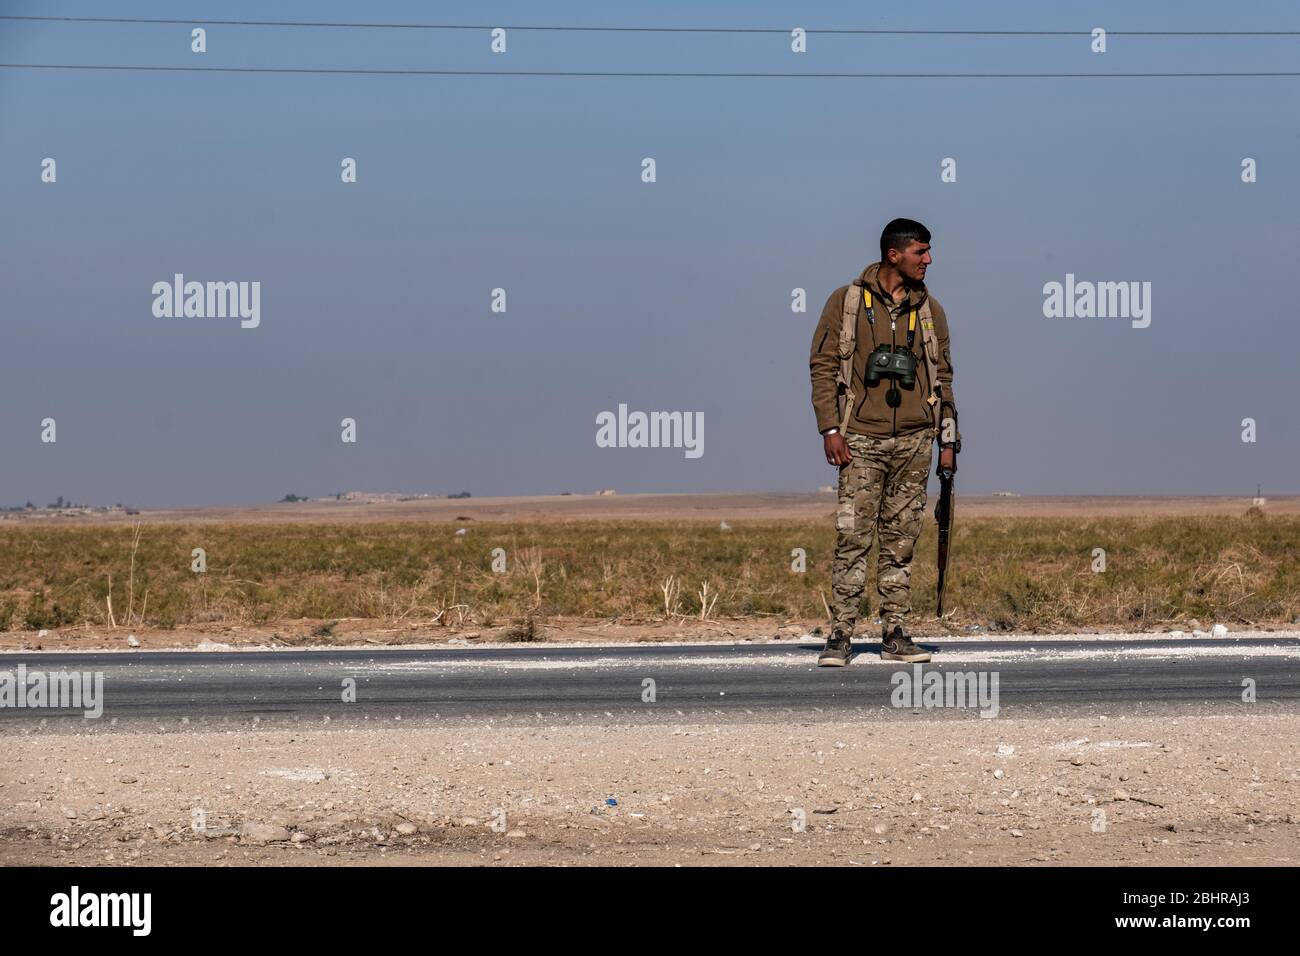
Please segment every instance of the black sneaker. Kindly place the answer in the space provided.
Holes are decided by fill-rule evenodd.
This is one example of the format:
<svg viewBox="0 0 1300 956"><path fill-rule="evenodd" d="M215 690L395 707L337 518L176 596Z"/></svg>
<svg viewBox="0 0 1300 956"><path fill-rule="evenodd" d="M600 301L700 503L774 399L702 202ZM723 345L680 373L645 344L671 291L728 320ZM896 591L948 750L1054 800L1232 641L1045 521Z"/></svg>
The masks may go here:
<svg viewBox="0 0 1300 956"><path fill-rule="evenodd" d="M893 630L882 638L881 653L881 659L911 663L929 662L932 658L929 653L917 645L904 633L901 625L896 625Z"/></svg>
<svg viewBox="0 0 1300 956"><path fill-rule="evenodd" d="M821 654L818 659L818 666L844 666L849 662L851 655L851 638L836 629L829 637Z"/></svg>

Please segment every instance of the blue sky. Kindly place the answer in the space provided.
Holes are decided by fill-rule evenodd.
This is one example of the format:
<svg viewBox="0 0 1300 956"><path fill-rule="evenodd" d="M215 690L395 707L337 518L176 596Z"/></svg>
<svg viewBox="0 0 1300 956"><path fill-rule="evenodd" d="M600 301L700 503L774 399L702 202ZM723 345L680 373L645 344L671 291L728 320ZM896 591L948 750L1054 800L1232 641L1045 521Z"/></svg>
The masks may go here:
<svg viewBox="0 0 1300 956"><path fill-rule="evenodd" d="M805 490L831 482L809 401L807 350L824 299L876 258L880 228L895 215L920 219L935 233L928 285L950 315L963 438L960 489L1048 494L1239 494L1300 492L1300 418L1290 389L1300 345L1293 291L1300 195L1300 78L995 79L793 79L363 76L1 70L0 197L6 234L0 297L9 347L0 352L0 505L54 499L153 506L248 503L351 489L519 494L593 491ZM506 55L491 54L487 31L359 30L209 26L207 54L190 53L190 26L0 22L0 62L359 68L803 72L1151 72L1300 70L1300 37L1110 37L1106 54L1090 53L1088 37L812 37L803 56L782 35L510 32ZM0 5L9 14L361 20L487 24L1090 30L1300 30L1292 4L1010 4L659 3L650 7L511 3L13 3ZM261 281L261 324L153 317L151 286L180 272L190 279ZM1044 318L1042 285L1070 273L1082 280L1151 282L1152 321ZM704 452L596 447L596 414L619 407L704 413ZM341 158L358 159L358 183L340 183ZM358 443L338 440L343 417L357 419ZM40 182L42 158L57 159L58 183ZM808 313L791 313L791 289L807 289ZM1241 183L1242 158L1258 161L1258 182ZM944 157L957 159L957 183L939 181ZM43 418L57 420L58 442L39 441ZM658 182L640 182L642 158L655 158ZM494 287L507 289L507 313L489 310ZM1257 442L1241 442L1243 418L1257 421Z"/></svg>

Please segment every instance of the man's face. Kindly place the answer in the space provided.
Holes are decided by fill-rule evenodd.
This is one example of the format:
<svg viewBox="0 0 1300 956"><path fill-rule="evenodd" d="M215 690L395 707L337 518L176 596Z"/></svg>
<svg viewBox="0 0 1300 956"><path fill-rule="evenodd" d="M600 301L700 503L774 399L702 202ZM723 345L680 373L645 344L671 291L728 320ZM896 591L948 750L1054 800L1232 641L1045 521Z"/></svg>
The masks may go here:
<svg viewBox="0 0 1300 956"><path fill-rule="evenodd" d="M930 244L911 240L906 249L901 251L894 249L889 249L889 258L891 263L906 280L920 282L924 280L927 268L933 261L930 251Z"/></svg>

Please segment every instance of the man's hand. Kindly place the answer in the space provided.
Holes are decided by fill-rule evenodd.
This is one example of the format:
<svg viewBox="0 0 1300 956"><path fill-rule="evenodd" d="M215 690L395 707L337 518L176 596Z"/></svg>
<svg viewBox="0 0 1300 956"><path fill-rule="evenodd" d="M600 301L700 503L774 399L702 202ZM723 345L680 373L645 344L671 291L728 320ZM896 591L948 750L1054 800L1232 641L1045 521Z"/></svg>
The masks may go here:
<svg viewBox="0 0 1300 956"><path fill-rule="evenodd" d="M847 443L842 434L835 432L824 436L824 452L828 464L839 466L847 465L853 460Z"/></svg>
<svg viewBox="0 0 1300 956"><path fill-rule="evenodd" d="M940 447L938 468L936 474L940 471L946 469L950 469L955 473L957 469L956 462L956 456L952 447Z"/></svg>

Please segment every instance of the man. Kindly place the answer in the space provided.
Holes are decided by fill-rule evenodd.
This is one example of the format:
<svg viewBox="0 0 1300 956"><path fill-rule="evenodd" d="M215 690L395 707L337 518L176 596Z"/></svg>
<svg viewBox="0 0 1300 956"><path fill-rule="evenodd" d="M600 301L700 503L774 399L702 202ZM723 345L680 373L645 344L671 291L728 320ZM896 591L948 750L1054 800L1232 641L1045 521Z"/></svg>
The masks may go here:
<svg viewBox="0 0 1300 956"><path fill-rule="evenodd" d="M880 240L881 260L867 267L853 284L838 288L827 300L813 339L810 358L813 404L827 462L839 468L836 550L832 569L833 629L817 662L822 666L842 666L850 662L852 637L867 576L867 558L877 532L880 545L877 578L883 628L880 658L911 663L929 661L931 656L908 637L903 626L911 610L910 569L915 541L921 530L932 444L940 437L939 469L954 467L960 445L952 392L953 373L946 313L928 291L923 280L932 261L929 231L917 221L896 218L885 227Z"/></svg>

